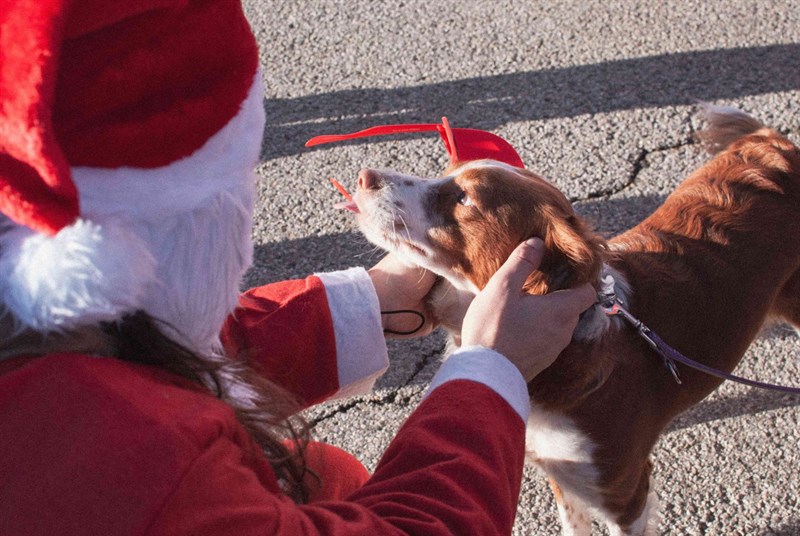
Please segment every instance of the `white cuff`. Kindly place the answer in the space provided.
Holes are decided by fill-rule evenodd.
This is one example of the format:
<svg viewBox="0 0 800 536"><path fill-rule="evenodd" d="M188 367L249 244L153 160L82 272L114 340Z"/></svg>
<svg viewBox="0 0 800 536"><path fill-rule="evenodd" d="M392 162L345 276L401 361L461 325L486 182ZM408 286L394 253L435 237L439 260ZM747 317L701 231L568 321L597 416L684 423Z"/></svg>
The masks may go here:
<svg viewBox="0 0 800 536"><path fill-rule="evenodd" d="M378 298L371 280L364 268L353 268L342 271L314 274L321 280L324 286L333 322L336 345L339 390L331 398L341 398L370 392L376 380L389 366L388 353L383 333Z"/></svg>
<svg viewBox="0 0 800 536"><path fill-rule="evenodd" d="M525 380L517 368L503 355L493 350L480 346L459 347L442 365L433 378L429 389L426 395L439 386L449 381L462 379L475 381L489 387L505 399L526 423L530 412L530 399Z"/></svg>

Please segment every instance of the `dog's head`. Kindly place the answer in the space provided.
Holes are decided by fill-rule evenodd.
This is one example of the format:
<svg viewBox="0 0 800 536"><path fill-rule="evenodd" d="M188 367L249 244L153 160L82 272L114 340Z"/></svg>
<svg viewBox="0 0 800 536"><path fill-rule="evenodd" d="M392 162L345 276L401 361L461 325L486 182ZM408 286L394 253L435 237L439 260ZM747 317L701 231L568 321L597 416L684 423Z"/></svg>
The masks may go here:
<svg viewBox="0 0 800 536"><path fill-rule="evenodd" d="M441 178L425 179L393 172L361 169L355 200L359 211L358 219L361 230L371 242L404 258L410 263L421 265L447 278L457 287L475 292L481 289L519 243L530 237L539 237L545 242L546 254L539 271L531 276L526 285L527 291L537 294L597 281L602 264L603 239L592 232L582 219L576 215L569 201L557 188L532 172L495 161L482 160L454 166Z"/></svg>

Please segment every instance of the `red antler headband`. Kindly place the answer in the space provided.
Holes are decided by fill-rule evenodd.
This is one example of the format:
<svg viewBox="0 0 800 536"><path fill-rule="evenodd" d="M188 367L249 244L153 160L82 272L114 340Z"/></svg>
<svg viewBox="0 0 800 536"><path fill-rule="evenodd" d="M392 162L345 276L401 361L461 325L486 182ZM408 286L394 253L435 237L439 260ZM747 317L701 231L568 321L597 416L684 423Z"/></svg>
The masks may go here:
<svg viewBox="0 0 800 536"><path fill-rule="evenodd" d="M442 124L404 124L376 126L353 133L340 135L323 135L314 137L305 143L306 147L358 138L382 135L417 132L438 131L444 143L452 164L474 160L490 159L506 163L516 167L524 168L522 160L512 146L505 139L484 130L457 128L451 128L446 117L442 117Z"/></svg>

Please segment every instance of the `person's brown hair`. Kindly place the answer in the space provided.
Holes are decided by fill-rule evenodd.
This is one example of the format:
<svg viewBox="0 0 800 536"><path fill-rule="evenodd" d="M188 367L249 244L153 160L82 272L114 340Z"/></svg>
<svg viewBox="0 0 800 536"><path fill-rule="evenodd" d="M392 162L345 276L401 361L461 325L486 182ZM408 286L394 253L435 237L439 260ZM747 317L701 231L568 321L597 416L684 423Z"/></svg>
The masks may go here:
<svg viewBox="0 0 800 536"><path fill-rule="evenodd" d="M289 392L256 372L244 361L232 358L199 355L166 336L159 327L159 321L142 311L127 315L118 321L102 324L102 329L108 340L110 350L113 356L125 361L158 367L189 380L210 391L218 398L233 408L237 419L261 448L272 466L284 492L298 503L306 502L309 493L304 481L307 471L304 461L303 452L309 436L309 428L306 422L296 414L299 404ZM245 400L232 395L233 388L252 394ZM296 447L289 448L287 441Z"/></svg>

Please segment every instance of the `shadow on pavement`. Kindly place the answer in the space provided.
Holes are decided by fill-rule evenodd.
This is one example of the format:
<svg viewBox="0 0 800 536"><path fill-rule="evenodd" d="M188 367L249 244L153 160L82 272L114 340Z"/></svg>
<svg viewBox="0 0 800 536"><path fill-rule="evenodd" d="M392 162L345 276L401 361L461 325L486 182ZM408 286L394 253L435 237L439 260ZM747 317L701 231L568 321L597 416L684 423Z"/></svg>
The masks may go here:
<svg viewBox="0 0 800 536"><path fill-rule="evenodd" d="M304 142L314 135L351 132L381 123L438 122L442 115L448 116L454 125L491 130L509 122L557 118L622 110L690 104L698 100L736 99L745 96L800 89L800 44L783 44L767 46L683 52L554 69L496 75L392 89L365 88L351 89L287 99L266 99L267 121L262 159L267 160L302 152ZM346 143L365 143L357 140Z"/></svg>
<svg viewBox="0 0 800 536"><path fill-rule="evenodd" d="M751 389L741 397L709 400L704 400L674 420L668 427L666 432L670 433L713 421L738 417L746 415L753 415L778 409L800 406L800 398L787 394L755 389Z"/></svg>

